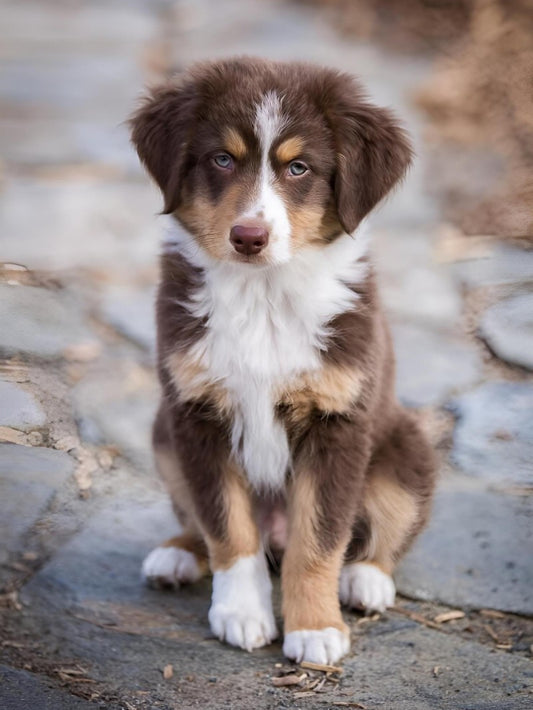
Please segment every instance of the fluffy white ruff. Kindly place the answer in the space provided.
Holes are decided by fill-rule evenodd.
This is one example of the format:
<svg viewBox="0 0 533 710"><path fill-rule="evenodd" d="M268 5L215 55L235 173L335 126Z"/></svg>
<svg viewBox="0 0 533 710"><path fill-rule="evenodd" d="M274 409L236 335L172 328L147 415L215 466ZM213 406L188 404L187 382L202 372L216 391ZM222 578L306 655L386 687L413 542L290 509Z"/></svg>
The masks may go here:
<svg viewBox="0 0 533 710"><path fill-rule="evenodd" d="M169 586L178 587L183 584L196 582L202 575L194 553L179 548L171 546L167 547L158 547L151 551L142 563L142 575L145 581L153 586Z"/></svg>
<svg viewBox="0 0 533 710"><path fill-rule="evenodd" d="M278 489L283 486L290 459L285 430L275 417L274 404L285 384L300 373L316 371L321 365L320 356L329 334L328 323L337 315L354 307L358 297L348 286L362 282L367 273L367 264L359 260L366 254L368 241L363 230L353 236L343 235L325 247L302 249L287 263L265 267L215 260L201 250L193 238L176 225L165 247L167 251L179 251L188 261L204 270L204 282L186 305L195 316L207 320L205 335L193 347L192 354L204 367L195 384L202 385L213 381L222 383L231 398L233 413L232 441L235 455L240 459L252 485L259 489Z"/></svg>
<svg viewBox="0 0 533 710"><path fill-rule="evenodd" d="M345 565L341 572L339 588L339 595L341 603L351 608L363 609L368 613L375 612L384 612L386 608L394 605L396 589L391 577L372 564L360 562Z"/></svg>
<svg viewBox="0 0 533 710"><path fill-rule="evenodd" d="M241 558L226 570L216 571L213 576L213 586L212 603L209 612L209 620L213 633L221 640L249 651L269 644L277 635L277 630L272 609L271 596L272 587L263 550L256 555Z"/></svg>
<svg viewBox="0 0 533 710"><path fill-rule="evenodd" d="M298 662L306 661L321 664L333 664L340 660L350 649L349 635L331 626L320 630L301 630L290 632L285 635L283 650L285 656Z"/></svg>

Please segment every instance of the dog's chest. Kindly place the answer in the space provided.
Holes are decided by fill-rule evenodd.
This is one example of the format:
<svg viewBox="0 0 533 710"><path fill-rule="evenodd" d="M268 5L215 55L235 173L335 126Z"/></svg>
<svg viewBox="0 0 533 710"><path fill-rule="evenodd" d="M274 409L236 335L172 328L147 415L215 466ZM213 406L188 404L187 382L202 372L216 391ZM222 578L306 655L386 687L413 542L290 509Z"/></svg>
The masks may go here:
<svg viewBox="0 0 533 710"><path fill-rule="evenodd" d="M324 348L329 334L329 323L336 314L354 306L356 296L337 269L320 269L314 257L310 262L284 269L254 271L225 265L206 274L206 280L194 297L191 309L207 321L204 336L194 345L194 358L201 366L206 385L214 383L223 389L231 408L233 450L241 461L251 484L258 488L278 489L283 486L290 463L290 452L285 428L276 415L276 403L281 392L303 373L309 373L321 368L321 352Z"/></svg>

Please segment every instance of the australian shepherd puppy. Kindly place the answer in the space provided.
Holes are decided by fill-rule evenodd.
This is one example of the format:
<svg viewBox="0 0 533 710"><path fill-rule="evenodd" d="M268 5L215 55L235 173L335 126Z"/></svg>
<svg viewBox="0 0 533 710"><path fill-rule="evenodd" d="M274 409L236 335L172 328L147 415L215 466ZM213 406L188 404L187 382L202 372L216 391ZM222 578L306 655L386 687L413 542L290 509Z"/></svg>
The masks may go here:
<svg viewBox="0 0 533 710"><path fill-rule="evenodd" d="M285 656L296 659L332 664L349 650L349 634L339 606L381 611L394 603L393 568L426 521L434 483L432 452L411 415L398 404L394 392L394 364L391 341L376 290L375 276L369 258L364 218L403 176L412 156L408 139L390 112L368 103L355 79L336 71L307 65L240 58L197 65L180 80L154 90L132 120L133 141L141 159L164 195L164 212L171 215L173 225L164 247L157 309L159 374L163 395L154 428L155 457L184 532L158 547L144 560L143 575L152 582L176 585L194 582L212 570L213 590L209 621L215 636L249 651L270 643L277 635L266 555L282 556L281 577Z"/></svg>

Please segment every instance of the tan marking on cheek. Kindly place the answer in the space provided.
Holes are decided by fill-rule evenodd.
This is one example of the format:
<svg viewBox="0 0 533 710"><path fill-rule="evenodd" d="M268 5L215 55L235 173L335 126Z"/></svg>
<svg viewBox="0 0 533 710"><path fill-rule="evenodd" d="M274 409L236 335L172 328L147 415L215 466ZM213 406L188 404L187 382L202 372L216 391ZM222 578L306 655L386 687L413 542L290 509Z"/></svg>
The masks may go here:
<svg viewBox="0 0 533 710"><path fill-rule="evenodd" d="M294 425L304 421L312 411L317 409L328 414L344 414L349 412L359 397L364 383L364 376L359 370L331 365L326 365L318 371L304 374L291 382L279 395L279 404L287 406L289 419Z"/></svg>
<svg viewBox="0 0 533 710"><path fill-rule="evenodd" d="M195 197L187 194L182 206L176 213L186 228L195 238L200 245L212 256L217 259L226 259L234 252L229 241L230 230L235 223L239 213L238 206L249 191L250 186L242 183L235 183L228 187L218 202L213 203L203 197Z"/></svg>
<svg viewBox="0 0 533 710"><path fill-rule="evenodd" d="M276 158L282 163L287 163L296 158L301 154L304 144L303 139L299 136L293 136L283 141L276 149Z"/></svg>
<svg viewBox="0 0 533 710"><path fill-rule="evenodd" d="M289 208L288 213L291 226L291 241L293 248L297 249L314 243L318 245L324 242L323 224L324 210L310 207L302 208Z"/></svg>
<svg viewBox="0 0 533 710"><path fill-rule="evenodd" d="M240 557L254 555L258 553L260 541L259 531L253 515L251 496L243 476L235 463L229 461L227 471L225 472L226 478L224 490L224 507L227 516L226 535L224 540L216 540L207 536L207 544L209 549L212 571L230 568Z"/></svg>
<svg viewBox="0 0 533 710"><path fill-rule="evenodd" d="M223 415L229 414L232 409L231 399L226 389L216 382L208 378L205 368L189 351L185 352L177 351L167 357L166 365L175 386L182 400L207 400Z"/></svg>
<svg viewBox="0 0 533 710"><path fill-rule="evenodd" d="M365 498L365 505L370 521L371 533L367 555L369 561L374 563L388 574L392 572L397 553L406 538L413 529L418 520L418 508L415 497L404 489L394 479L382 474L371 479Z"/></svg>
<svg viewBox="0 0 533 710"><path fill-rule="evenodd" d="M232 127L226 127L223 134L225 147L235 158L240 159L244 158L247 153L247 148L244 139L236 129Z"/></svg>
<svg viewBox="0 0 533 710"><path fill-rule="evenodd" d="M349 631L342 618L338 596L338 582L347 540L343 541L336 550L324 557L320 552L320 542L317 537L317 506L315 485L311 476L301 472L293 481L289 495L289 539L282 566L282 578L283 610L285 633L302 629L322 629L328 627L333 627L345 632Z"/></svg>

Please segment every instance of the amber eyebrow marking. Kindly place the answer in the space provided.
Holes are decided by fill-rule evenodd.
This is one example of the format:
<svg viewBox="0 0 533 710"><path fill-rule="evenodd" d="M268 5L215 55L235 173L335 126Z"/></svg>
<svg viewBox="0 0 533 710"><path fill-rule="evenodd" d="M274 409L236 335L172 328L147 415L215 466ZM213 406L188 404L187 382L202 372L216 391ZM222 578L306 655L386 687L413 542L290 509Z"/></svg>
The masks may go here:
<svg viewBox="0 0 533 710"><path fill-rule="evenodd" d="M303 148L304 142L300 136L293 136L283 141L276 149L276 156L281 163L289 162L300 155Z"/></svg>
<svg viewBox="0 0 533 710"><path fill-rule="evenodd" d="M226 127L224 130L224 142L227 149L235 158L242 159L247 154L247 148L243 138L235 128L231 127Z"/></svg>

